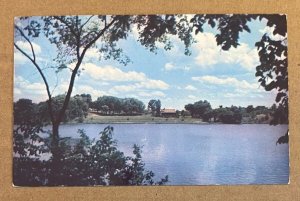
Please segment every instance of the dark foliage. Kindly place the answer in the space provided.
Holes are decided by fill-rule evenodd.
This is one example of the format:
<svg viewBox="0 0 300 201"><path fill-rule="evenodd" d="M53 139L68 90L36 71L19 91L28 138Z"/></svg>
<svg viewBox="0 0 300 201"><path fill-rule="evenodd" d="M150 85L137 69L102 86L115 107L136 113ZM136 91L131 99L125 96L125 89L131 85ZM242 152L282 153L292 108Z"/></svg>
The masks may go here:
<svg viewBox="0 0 300 201"><path fill-rule="evenodd" d="M21 157L27 157L28 154L32 156L37 156L42 153L49 151L45 146L41 145L37 145L37 143L43 143L43 138L39 134L44 133L43 126L44 128L45 124L41 119L39 114L37 110L37 105L33 103L28 99L19 99L14 105L14 119L13 142L13 149L14 153Z"/></svg>
<svg viewBox="0 0 300 201"><path fill-rule="evenodd" d="M267 20L267 26L273 28L273 36L281 36L277 38L265 34L255 45L258 48L260 63L256 68L256 72L255 76L259 77L259 81L262 87L264 87L266 91L277 90L278 92L275 102L280 106L275 114L272 123L274 125L288 122L288 73L287 69L288 64L287 59L287 24L286 15L272 14L270 15L195 15L190 21L194 28L196 34L199 32L203 32L203 25L206 23L212 27L218 27L218 32L216 38L217 43L225 51L238 46L239 34L244 31L249 32L251 31L246 23L256 19L262 20L263 19Z"/></svg>
<svg viewBox="0 0 300 201"><path fill-rule="evenodd" d="M101 97L100 97L95 101L91 103L91 108L101 112L102 114L106 115L110 115L119 114L117 115L124 114L129 115L140 114L144 112L145 106L143 102L137 99L133 98L120 98L112 96L103 96Z"/></svg>
<svg viewBox="0 0 300 201"><path fill-rule="evenodd" d="M44 102L41 102L37 104L32 104L26 106L29 108L24 108L24 103L25 105L24 99L20 99L15 103L14 112L15 113L14 118L14 124L20 125L25 120L26 125L32 126L38 123L43 124L50 124L51 118L49 114L48 101ZM63 122L67 122L76 119L81 120L87 116L88 108L88 102L81 96L76 95L70 99L70 102L63 117ZM52 98L52 102L51 102L53 114L57 115L59 112L64 100L65 95L59 95ZM31 102L31 100L26 100ZM32 121L32 123L29 122Z"/></svg>
<svg viewBox="0 0 300 201"><path fill-rule="evenodd" d="M185 109L191 113L192 117L199 118L201 118L207 121L209 120L210 116L210 112L212 109L210 103L206 100L202 101L201 99L200 101L198 101L193 104L189 104L185 105Z"/></svg>
<svg viewBox="0 0 300 201"><path fill-rule="evenodd" d="M51 158L48 160L44 160L38 155L31 155L30 153L25 157L14 157L14 173L13 177L14 185L19 186L55 186L59 185L70 186L110 185L162 185L168 182L168 176L156 182L153 179L154 173L145 169L141 154L142 150L138 145L133 145L133 156L125 156L123 152L119 151L117 147L117 142L112 139L113 127L109 126L99 133L99 138L91 140L86 134L84 130L78 130L81 139L61 139L60 149L63 155L58 172L51 173ZM54 175L56 175L56 180L54 181L49 178Z"/></svg>
<svg viewBox="0 0 300 201"><path fill-rule="evenodd" d="M156 117L160 116L161 112L161 101L159 99L155 100L156 99L151 99L148 103L148 110L150 110L152 114L152 116L158 116Z"/></svg>
<svg viewBox="0 0 300 201"><path fill-rule="evenodd" d="M275 117L279 110L275 104L268 108L264 106L258 106L254 108L252 104L246 107L235 106L227 107L220 106L219 108L211 109L209 101L198 101L193 104L189 104L185 105L185 109L191 114L183 114L187 111L182 111L181 114L182 117L189 115L193 118L200 118L206 122L219 122L229 124L252 123L267 123L272 122L278 118ZM282 118L282 113L278 113Z"/></svg>

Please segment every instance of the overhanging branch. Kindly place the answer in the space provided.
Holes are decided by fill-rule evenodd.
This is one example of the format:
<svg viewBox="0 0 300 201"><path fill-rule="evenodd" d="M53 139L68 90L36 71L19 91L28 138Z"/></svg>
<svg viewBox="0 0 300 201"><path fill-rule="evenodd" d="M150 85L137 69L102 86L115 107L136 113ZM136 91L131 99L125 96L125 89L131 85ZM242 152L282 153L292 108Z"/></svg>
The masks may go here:
<svg viewBox="0 0 300 201"><path fill-rule="evenodd" d="M30 40L29 39L20 28L16 25L15 24L15 29L17 29L21 35L30 45L32 53L33 58L32 59L30 58L31 61L35 61L36 59L36 58L33 46Z"/></svg>
<svg viewBox="0 0 300 201"><path fill-rule="evenodd" d="M52 97L50 91L49 85L47 80L41 68L36 62L36 60L33 46L31 42L28 37L26 37L24 33L21 29L16 26L15 27L25 39L27 41L28 41L31 46L31 49L33 54L33 58L32 58L23 50L15 43L14 44L14 45L16 48L18 50L26 57L29 59L38 71L43 80L44 83L46 87L47 94L49 101L48 100L48 105L51 121L53 123L55 119L53 114L52 103Z"/></svg>
<svg viewBox="0 0 300 201"><path fill-rule="evenodd" d="M95 38L90 41L83 50L80 56L72 73L70 81L68 90L63 105L62 109L61 109L58 117L57 118L57 123L60 123L69 103L75 80L78 70L82 62L86 52L100 37L104 34L106 30L108 30L110 26L112 26L116 20L115 18L97 34Z"/></svg>

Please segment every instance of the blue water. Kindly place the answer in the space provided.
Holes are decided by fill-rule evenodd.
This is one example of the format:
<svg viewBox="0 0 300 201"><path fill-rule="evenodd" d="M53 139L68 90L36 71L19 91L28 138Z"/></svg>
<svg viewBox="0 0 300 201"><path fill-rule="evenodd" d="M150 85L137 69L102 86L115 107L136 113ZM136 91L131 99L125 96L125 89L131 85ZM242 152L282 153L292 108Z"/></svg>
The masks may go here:
<svg viewBox="0 0 300 201"><path fill-rule="evenodd" d="M238 125L206 125L184 124L111 124L114 128L114 138L118 143L119 149L127 155L132 155L132 147L134 143L143 146L143 151L142 155L147 169L153 171L157 180L167 175L169 176L169 185L204 185L227 184L287 184L289 180L289 151L288 144L276 145L275 143L278 138L286 133L287 125L272 126L260 124ZM76 133L77 129L85 129L88 135L93 138L98 136L99 131L103 130L106 125L98 124L81 124L77 125L63 125L60 129L60 135L65 136L79 137Z"/></svg>

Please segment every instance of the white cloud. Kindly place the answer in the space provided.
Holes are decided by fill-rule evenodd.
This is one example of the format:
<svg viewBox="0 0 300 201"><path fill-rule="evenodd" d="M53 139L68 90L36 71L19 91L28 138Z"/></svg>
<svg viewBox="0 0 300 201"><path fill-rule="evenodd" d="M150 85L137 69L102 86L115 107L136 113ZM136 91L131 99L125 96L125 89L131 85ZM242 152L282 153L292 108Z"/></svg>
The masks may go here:
<svg viewBox="0 0 300 201"><path fill-rule="evenodd" d="M30 55L32 55L31 47L29 43L24 41L17 41L16 44L21 49L25 52ZM36 55L41 53L41 47L37 44L33 42L31 42L35 53Z"/></svg>
<svg viewBox="0 0 300 201"><path fill-rule="evenodd" d="M203 81L201 82L217 85L232 86L237 88L248 89L258 89L258 86L260 86L256 83L250 83L244 80L239 80L235 78L231 77L221 78L219 78L215 76L203 76L199 77L192 77L192 80L197 81Z"/></svg>
<svg viewBox="0 0 300 201"><path fill-rule="evenodd" d="M164 67L164 70L168 71L175 70L182 70L189 71L190 69L190 67L186 66L176 66L172 63L168 62L170 63L166 63Z"/></svg>
<svg viewBox="0 0 300 201"><path fill-rule="evenodd" d="M196 64L203 67L210 66L217 64L219 62L217 58L219 57L220 52L221 48L218 46L217 45L215 37L212 33L198 33L198 34L194 36L198 42L193 45L193 52L194 56L196 53L195 60Z"/></svg>
<svg viewBox="0 0 300 201"><path fill-rule="evenodd" d="M118 86L114 86L112 89L113 91L120 92L129 92L134 91L138 88L137 87L136 85L116 85Z"/></svg>
<svg viewBox="0 0 300 201"><path fill-rule="evenodd" d="M55 94L57 95L66 93L69 87L69 83L65 81L63 81L56 87L55 91L59 94Z"/></svg>
<svg viewBox="0 0 300 201"><path fill-rule="evenodd" d="M152 92L153 97L154 96L161 97L165 97L166 96L163 92L159 91L156 91Z"/></svg>
<svg viewBox="0 0 300 201"><path fill-rule="evenodd" d="M258 53L256 48L250 48L248 44L242 43L236 48L232 47L229 51L223 51L219 45L218 47L214 34L210 32L203 32L193 36L197 43L192 44L191 49L192 55L190 57L194 59L195 65L202 68L205 67L207 68L212 67L217 64L235 64L239 65L243 68L248 71L255 71L256 66L259 64L259 58ZM179 66L175 65L173 60L177 61L184 56L183 50L184 48L182 41L175 36L170 36L170 41L171 39L173 48L169 51L163 51L169 60L173 62L167 62L164 67L164 71L179 70L188 70L191 68L184 66ZM157 46L158 48L163 49L163 44L158 43Z"/></svg>
<svg viewBox="0 0 300 201"><path fill-rule="evenodd" d="M166 96L163 92L159 91L149 91L151 92L147 91L148 92L143 91L141 92L139 92L138 95L144 97L152 97L150 98L157 97L164 97Z"/></svg>
<svg viewBox="0 0 300 201"><path fill-rule="evenodd" d="M18 88L14 88L14 94L17 95L21 95L22 93L20 89Z"/></svg>
<svg viewBox="0 0 300 201"><path fill-rule="evenodd" d="M165 90L169 88L169 85L163 81L161 80L159 80L147 79L143 81L136 84L137 87L139 88L154 89L158 89Z"/></svg>
<svg viewBox="0 0 300 201"><path fill-rule="evenodd" d="M29 84L25 87L29 90L32 90L34 92L36 90L45 90L45 85L41 83L33 83Z"/></svg>
<svg viewBox="0 0 300 201"><path fill-rule="evenodd" d="M98 50L97 48L91 48L87 50L85 54L84 61L85 62L89 62L98 61L101 56L101 54ZM81 51L84 49L82 48L80 51Z"/></svg>
<svg viewBox="0 0 300 201"><path fill-rule="evenodd" d="M35 90L45 90L46 88L44 84L38 82L34 83L31 83L23 78L24 77L18 76L17 76L14 81L16 86L18 86L24 89Z"/></svg>
<svg viewBox="0 0 300 201"><path fill-rule="evenodd" d="M88 64L83 64L84 72L88 74L91 78L97 81L100 80L118 82L130 82L129 84L123 85L117 85L112 88L113 91L118 92L126 92L133 91L137 89L156 89L165 90L169 88L168 84L161 80L157 80L148 78L145 74L140 72L132 71L125 72L118 68L111 66L105 66L101 67L91 63L86 63Z"/></svg>
<svg viewBox="0 0 300 201"><path fill-rule="evenodd" d="M166 63L164 67L165 70L169 71L175 69L175 66L171 63Z"/></svg>
<svg viewBox="0 0 300 201"><path fill-rule="evenodd" d="M37 103L48 99L48 97L46 93L46 89L44 84L39 82L34 82L32 83L20 76L16 76L15 78L14 85L14 99L15 101L21 98L27 98L32 100ZM109 95L109 93L103 91L97 90L90 86L86 85L77 85L79 86L74 86L72 94L72 96L76 94L81 94L86 93L91 94L92 98L96 98L105 95ZM57 95L66 93L68 89L69 85L68 83L64 81L56 87L52 96L56 96Z"/></svg>
<svg viewBox="0 0 300 201"><path fill-rule="evenodd" d="M154 80L146 79L145 81L133 84L123 85L117 85L112 88L111 91L115 93L122 92L122 93L135 91L139 90L140 91L147 89L147 90L152 89L154 89L165 90L169 88L169 85L164 82L160 80Z"/></svg>
<svg viewBox="0 0 300 201"><path fill-rule="evenodd" d="M191 85L188 85L184 88L187 90L193 91L197 90L197 88Z"/></svg>
<svg viewBox="0 0 300 201"><path fill-rule="evenodd" d="M84 69L83 73L89 77L95 82L101 81L101 82L105 81L110 82L111 88L107 89L107 93L105 92L98 92L94 91L93 94L99 94L95 96L100 96L100 94L109 94L122 97L125 96L129 96L134 97L130 94L131 92L135 93L135 97L139 98L144 97L165 97L165 94L159 90L167 90L170 86L165 82L161 80L152 79L148 77L142 72L130 71L125 71L116 67L112 66L100 66L90 63L85 63L87 64L82 64Z"/></svg>
<svg viewBox="0 0 300 201"><path fill-rule="evenodd" d="M234 93L225 93L224 96L226 98L233 98L242 97L243 95L244 94Z"/></svg>
<svg viewBox="0 0 300 201"><path fill-rule="evenodd" d="M97 90L90 86L86 85L79 85L79 86L74 88L74 93L73 91L74 96L76 94L82 94L87 93L91 95L93 99L94 100L101 96L106 95L111 95L108 93L103 91Z"/></svg>
<svg viewBox="0 0 300 201"><path fill-rule="evenodd" d="M188 95L188 98L193 100L197 99L197 97L193 95Z"/></svg>
<svg viewBox="0 0 300 201"><path fill-rule="evenodd" d="M27 58L21 53L17 50L15 50L14 55L14 64L24 64L29 61L28 58Z"/></svg>
<svg viewBox="0 0 300 201"><path fill-rule="evenodd" d="M210 33L200 33L194 36L198 42L192 45L193 49L193 54L196 54L195 59L196 64L201 67L210 67L214 65L223 63L228 64L238 64L242 67L248 71L254 71L256 66L259 62L258 52L257 52L256 48L252 49L246 44L242 43L236 48L232 48L227 51L222 51L220 46L217 45L216 40L214 34Z"/></svg>
<svg viewBox="0 0 300 201"><path fill-rule="evenodd" d="M16 76L14 82L14 99L15 101L21 98L26 98L31 99L35 102L45 101L48 97L47 96L45 84L38 82L31 83L20 76Z"/></svg>
<svg viewBox="0 0 300 201"><path fill-rule="evenodd" d="M29 59L23 55L20 51L15 48L14 53L14 63L17 64L26 64L24 63L29 62ZM32 53L30 44L27 42L21 41L17 41L16 43L20 48L22 50L32 58L33 58L33 54ZM41 56L40 58L39 55L40 55L42 51L41 52L41 47L37 44L33 42L32 43L32 44L35 54L37 60L42 60Z"/></svg>
<svg viewBox="0 0 300 201"><path fill-rule="evenodd" d="M227 51L223 51L222 54L221 58L224 63L232 64L235 63L239 64L245 69L249 71L255 71L256 66L259 64L259 58L258 53L256 48L252 49L250 49L248 45L244 43L240 43L242 44L236 48L232 48L231 50Z"/></svg>
<svg viewBox="0 0 300 201"><path fill-rule="evenodd" d="M84 72L88 74L91 77L96 80L113 81L121 81L119 82L126 81L142 81L146 79L146 75L143 73L132 71L125 72L118 68L112 66L106 65L108 66L101 66L101 67L91 63L85 63L87 64L82 64L82 68L86 69L85 70Z"/></svg>
<svg viewBox="0 0 300 201"><path fill-rule="evenodd" d="M92 85L86 84L75 85L73 89L72 95L84 93L88 93L92 95L92 97L98 97L104 95L115 95L120 96L129 95L128 92L132 92L143 97L165 97L165 94L159 90L164 90L169 89L169 85L161 80L150 79L143 73L132 71L125 72L117 68L112 66L108 66L100 67L90 63L83 65L85 75L89 77L84 79L90 79L91 82L97 83L104 80L106 85L109 81L112 87L104 87L104 91L96 90ZM45 101L47 98L47 96L44 84L39 82L31 82L26 80L20 76L16 76L15 81L15 98L28 97L36 102ZM50 92L55 96L59 94L63 94L67 92L69 86L69 82L62 78L59 83L61 83L54 88L50 88ZM121 82L124 84L119 85L117 84Z"/></svg>

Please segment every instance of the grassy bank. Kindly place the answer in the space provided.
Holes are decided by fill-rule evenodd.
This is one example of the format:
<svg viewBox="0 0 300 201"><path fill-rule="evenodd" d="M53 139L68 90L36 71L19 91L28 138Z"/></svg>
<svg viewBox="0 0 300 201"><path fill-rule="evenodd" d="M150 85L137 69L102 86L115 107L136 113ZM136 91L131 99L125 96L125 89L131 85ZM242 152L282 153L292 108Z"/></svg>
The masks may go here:
<svg viewBox="0 0 300 201"><path fill-rule="evenodd" d="M102 124L123 123L148 123L169 124L175 123L184 124L223 124L220 122L204 122L200 119L196 118L191 118L191 116L181 117L178 118L174 117L164 118L166 117L154 117L150 114L146 114L133 116L106 116L100 115L93 113L88 113L87 117L82 120L84 121L78 121L78 119L73 120L67 123L70 124L76 124L80 123L93 124ZM253 119L249 118L243 118L242 120L242 124L269 124L269 121L260 121L258 122Z"/></svg>
<svg viewBox="0 0 300 201"><path fill-rule="evenodd" d="M115 123L165 123L179 123L184 124L182 123L195 124L207 124L207 122L203 122L201 119L197 119L189 117L179 118L169 117L171 118L158 117L154 117L150 114L141 115L135 116L103 116L91 113L89 113L82 123L88 123L95 124L100 123L98 124ZM76 121L69 122L72 123L78 123L78 121L74 120Z"/></svg>

